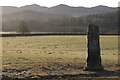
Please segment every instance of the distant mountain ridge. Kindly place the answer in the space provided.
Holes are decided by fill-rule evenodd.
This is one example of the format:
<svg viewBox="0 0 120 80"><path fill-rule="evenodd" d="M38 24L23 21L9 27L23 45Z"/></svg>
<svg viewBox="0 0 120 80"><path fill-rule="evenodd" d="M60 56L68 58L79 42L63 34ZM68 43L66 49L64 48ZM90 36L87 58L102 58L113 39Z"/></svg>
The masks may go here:
<svg viewBox="0 0 120 80"><path fill-rule="evenodd" d="M16 13L23 11L21 12L25 11L29 11L27 10L40 12L44 13L49 14L58 14L62 15L77 16L84 16L88 15L95 14L107 13L112 12L117 10L117 7L113 8L114 7L103 6L101 5L89 8L87 7L74 7L62 4L48 8L49 7L45 7L35 4L31 4L33 5L28 5L20 7L6 6L2 6L2 10L3 14L10 14L14 13L18 12Z"/></svg>
<svg viewBox="0 0 120 80"><path fill-rule="evenodd" d="M93 23L99 25L100 27L100 32L106 34L117 34L118 28L118 17L120 17L116 14L118 14L118 7L114 8L109 7L100 5L101 6L96 6L91 8L83 7L73 7L66 5L60 4L60 5L48 8L49 7L44 7L34 4L32 5L28 5L20 7L16 7L6 6L2 7L3 12L2 19L2 30L6 32L9 31L16 31L21 21L25 21L28 27L31 32L75 32L86 33L87 27L89 23Z"/></svg>

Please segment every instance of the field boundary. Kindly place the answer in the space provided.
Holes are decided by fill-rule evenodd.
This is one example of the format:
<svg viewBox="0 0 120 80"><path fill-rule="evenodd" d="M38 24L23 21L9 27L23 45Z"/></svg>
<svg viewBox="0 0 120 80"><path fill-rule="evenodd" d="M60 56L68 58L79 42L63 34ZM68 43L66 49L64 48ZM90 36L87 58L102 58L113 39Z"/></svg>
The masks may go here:
<svg viewBox="0 0 120 80"><path fill-rule="evenodd" d="M44 33L42 34L0 34L0 37L14 37L27 36L58 36L56 35L63 36L67 36L72 35L70 36L81 35L85 35L87 34L74 33L73 34L69 33ZM115 35L119 36L120 34L99 34L102 35Z"/></svg>

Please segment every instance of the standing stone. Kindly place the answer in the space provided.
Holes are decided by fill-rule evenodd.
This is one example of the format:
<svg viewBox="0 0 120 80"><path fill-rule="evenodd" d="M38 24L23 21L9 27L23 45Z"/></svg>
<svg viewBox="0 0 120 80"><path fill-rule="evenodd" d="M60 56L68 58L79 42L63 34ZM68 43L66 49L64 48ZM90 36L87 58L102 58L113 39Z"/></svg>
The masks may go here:
<svg viewBox="0 0 120 80"><path fill-rule="evenodd" d="M100 49L99 38L99 27L92 24L90 24L88 29L88 33L87 38L88 38L88 42L87 47L88 45L88 51L87 64L85 68L83 69L86 71L95 71L104 70L104 69L101 63Z"/></svg>

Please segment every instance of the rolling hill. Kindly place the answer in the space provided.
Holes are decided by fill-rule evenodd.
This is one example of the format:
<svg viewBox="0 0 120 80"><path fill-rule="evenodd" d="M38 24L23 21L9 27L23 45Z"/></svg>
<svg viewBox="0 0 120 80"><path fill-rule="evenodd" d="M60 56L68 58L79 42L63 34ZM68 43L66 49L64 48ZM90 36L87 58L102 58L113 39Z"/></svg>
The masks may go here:
<svg viewBox="0 0 120 80"><path fill-rule="evenodd" d="M74 7L62 4L52 7L49 8L47 7L40 6L36 4L32 4L34 5L28 5L20 7L7 6L3 6L2 8L3 12L2 18L3 16L3 31L16 31L17 27L19 26L20 22L24 20L28 26L29 30L33 32L77 32L86 33L86 29L89 23L94 23L100 26L101 32L104 33L117 33L117 27L118 18L117 13L118 8L117 7L115 8L104 6L101 5L89 8L85 7Z"/></svg>

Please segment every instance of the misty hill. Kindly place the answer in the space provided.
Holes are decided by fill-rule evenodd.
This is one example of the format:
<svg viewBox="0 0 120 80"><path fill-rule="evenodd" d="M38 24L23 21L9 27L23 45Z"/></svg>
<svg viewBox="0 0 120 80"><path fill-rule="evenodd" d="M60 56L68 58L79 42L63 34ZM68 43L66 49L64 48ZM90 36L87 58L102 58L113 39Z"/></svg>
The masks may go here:
<svg viewBox="0 0 120 80"><path fill-rule="evenodd" d="M88 31L86 31L89 24L92 23L93 23L100 26L100 33L109 34L117 34L118 32L118 11L116 11L108 13L99 14L91 15L76 17L66 16L68 17L61 17L61 15L55 19L53 14L50 16L48 16L52 18L51 19L41 20L40 16L44 18L45 17L47 16L44 16L42 14L42 13L38 15L33 12L36 12L37 14L37 11L24 11L25 15L23 18L27 16L29 13L28 19L30 15L31 16L35 17L34 18L33 20L33 18L25 20L24 20L26 23L30 31L35 32L77 32L84 33L84 34ZM16 31L16 30L18 27L21 21L16 18L17 19L9 20L11 19L5 20L3 20L3 31ZM23 13L24 12L18 14L18 15ZM6 17L8 18L7 15ZM40 13L39 11L38 13ZM35 16L36 14L36 18ZM14 15L13 16L14 18Z"/></svg>
<svg viewBox="0 0 120 80"><path fill-rule="evenodd" d="M7 6L3 6L2 9L3 14L11 14L21 12L24 14L23 11L29 11L27 10L31 11L40 12L47 14L57 14L61 15L76 16L82 16L94 14L106 13L116 11L117 9L118 8L114 8L100 5L100 6L93 7L89 8L85 7L74 7L62 4L52 7L49 8L47 7L40 6L36 4L32 4L34 5L28 5L20 7Z"/></svg>
<svg viewBox="0 0 120 80"><path fill-rule="evenodd" d="M61 18L66 15L53 14L40 12L31 10L23 10L23 11L6 14L3 14L3 21L8 20L45 20L59 18Z"/></svg>
<svg viewBox="0 0 120 80"><path fill-rule="evenodd" d="M118 8L114 8L100 5L100 6L93 7L89 8L85 7L73 7L66 5L61 4L50 8L37 5L38 4L34 4L32 5L28 5L20 7L7 6L3 6L2 8L3 12L2 18L3 22L3 31L16 31L20 23L20 22L24 20L28 27L30 31L35 32L75 32L86 33L87 28L89 23L95 23L95 24L100 26L100 29L101 33L113 33L111 34L117 33L117 25L118 19L117 12Z"/></svg>

